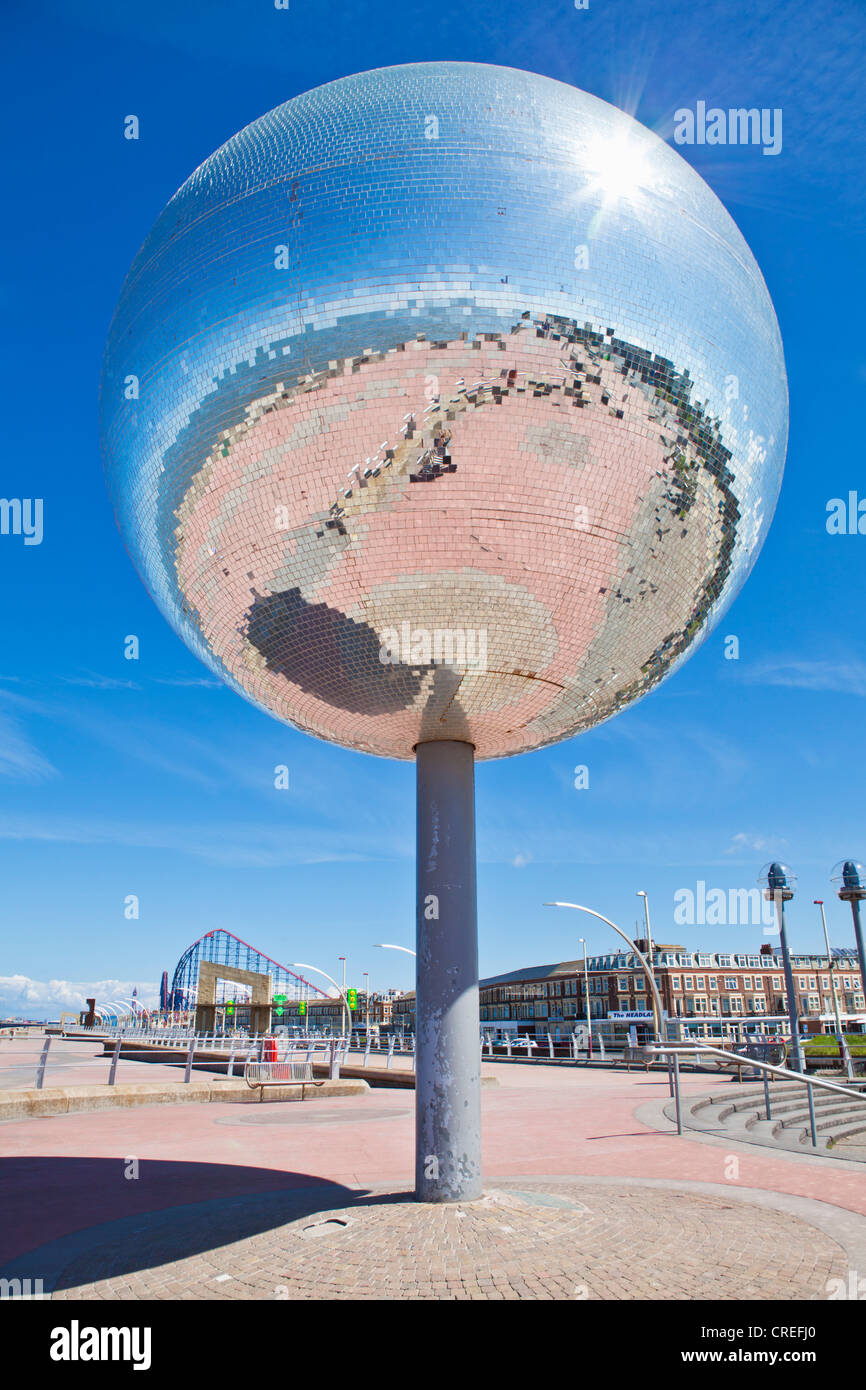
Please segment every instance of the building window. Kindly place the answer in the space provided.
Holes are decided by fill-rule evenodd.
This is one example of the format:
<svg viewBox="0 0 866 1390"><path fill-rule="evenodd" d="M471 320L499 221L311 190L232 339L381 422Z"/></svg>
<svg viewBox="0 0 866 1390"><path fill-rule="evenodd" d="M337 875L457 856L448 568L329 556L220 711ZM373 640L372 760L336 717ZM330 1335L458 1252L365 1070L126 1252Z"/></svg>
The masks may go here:
<svg viewBox="0 0 866 1390"><path fill-rule="evenodd" d="M711 975L708 979L708 987L710 991L717 991L718 987L717 978Z"/></svg>
<svg viewBox="0 0 866 1390"><path fill-rule="evenodd" d="M681 977L677 975L678 976L672 976L671 979L672 989L676 991L680 991L681 987Z"/></svg>

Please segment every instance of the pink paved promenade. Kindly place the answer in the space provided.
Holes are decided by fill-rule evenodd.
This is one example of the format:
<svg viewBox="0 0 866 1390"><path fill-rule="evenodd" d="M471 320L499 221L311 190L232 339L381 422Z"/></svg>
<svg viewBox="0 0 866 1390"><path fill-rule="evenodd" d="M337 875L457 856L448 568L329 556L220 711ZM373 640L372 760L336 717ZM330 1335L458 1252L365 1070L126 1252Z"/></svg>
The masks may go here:
<svg viewBox="0 0 866 1390"><path fill-rule="evenodd" d="M50 1241L118 1219L216 1199L334 1184L336 1207L340 1191L385 1187L408 1192L413 1176L413 1092L374 1090L362 1097L297 1104L158 1106L8 1122L0 1125L0 1183L3 1211L0 1226L0 1264ZM716 1143L651 1127L668 1095L666 1078L660 1074L485 1062L483 1070L501 1083L483 1091L485 1177L489 1180L542 1176L658 1180L677 1188L697 1183L788 1194L866 1215L865 1173L834 1160L778 1154L731 1142ZM685 1093L705 1093L731 1083L687 1074L682 1080ZM126 1177L131 1159L138 1160L138 1178ZM171 1069L142 1068L151 1080ZM731 1178L731 1155L737 1158L736 1178Z"/></svg>

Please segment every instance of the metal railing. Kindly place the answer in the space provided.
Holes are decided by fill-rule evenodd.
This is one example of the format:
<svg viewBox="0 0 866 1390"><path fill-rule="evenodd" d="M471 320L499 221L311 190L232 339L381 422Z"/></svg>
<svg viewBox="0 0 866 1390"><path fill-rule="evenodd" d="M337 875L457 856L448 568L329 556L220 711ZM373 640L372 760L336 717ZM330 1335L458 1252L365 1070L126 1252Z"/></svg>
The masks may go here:
<svg viewBox="0 0 866 1390"><path fill-rule="evenodd" d="M681 1056L709 1056L736 1063L743 1070L754 1070L763 1074L763 1081L766 1115L767 1120L772 1120L769 1077L773 1076L806 1086L811 1143L814 1148L818 1147L816 1121L813 1090L817 1088L839 1094L854 1102L866 1105L866 1095L853 1084L843 1085L823 1079L809 1077L803 1073L714 1046L694 1043L673 1045L650 1045L645 1048L646 1053L668 1059L670 1093L675 1102L677 1133L683 1134L679 1063Z"/></svg>
<svg viewBox="0 0 866 1390"><path fill-rule="evenodd" d="M224 1072L230 1078L243 1076L249 1063L311 1066L315 1060L328 1066L329 1079L337 1079L353 1053L363 1057L363 1066L369 1066L372 1059L385 1058L385 1068L390 1070L396 1058L404 1057L414 1070L414 1039L404 1040L392 1035L385 1045L375 1044L368 1038L315 1035L299 1037L210 1033L200 1034L162 1029L153 1030L118 1028L68 1029L60 1039L52 1033L45 1036L37 1059L31 1049L24 1051L8 1045L14 1040L4 1038L0 1047L0 1068L30 1072L35 1089L43 1089L50 1066L52 1045L67 1038L101 1044L108 1065L107 1085L116 1085L120 1063L136 1062L183 1068L183 1082L189 1083L194 1069ZM8 1064L6 1058L19 1055L28 1057L26 1062ZM64 1069L76 1066L67 1053L63 1057ZM91 1068L94 1059L88 1058L81 1067Z"/></svg>

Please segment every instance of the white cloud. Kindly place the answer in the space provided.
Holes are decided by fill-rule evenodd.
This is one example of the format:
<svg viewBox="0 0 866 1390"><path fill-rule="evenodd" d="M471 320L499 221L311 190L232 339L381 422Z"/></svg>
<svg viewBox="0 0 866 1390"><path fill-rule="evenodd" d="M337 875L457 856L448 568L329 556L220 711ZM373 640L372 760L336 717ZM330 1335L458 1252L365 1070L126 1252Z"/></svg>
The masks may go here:
<svg viewBox="0 0 866 1390"><path fill-rule="evenodd" d="M39 751L25 734L16 720L7 716L0 716L0 777L33 783L43 782L58 775L57 770Z"/></svg>
<svg viewBox="0 0 866 1390"><path fill-rule="evenodd" d="M29 1017L56 1017L61 1010L78 1011L86 1008L86 998L93 997L100 1003L127 1001L131 999L133 989L137 988L137 1000L146 1008L157 1007L159 1000L159 985L134 981L105 980L86 982L72 982L54 979L43 982L20 974L8 977L0 977L0 1014Z"/></svg>
<svg viewBox="0 0 866 1390"><path fill-rule="evenodd" d="M811 661L805 660L766 660L747 670L745 674L746 683L860 695L866 695L866 663L857 660L837 662L822 660Z"/></svg>
<svg viewBox="0 0 866 1390"><path fill-rule="evenodd" d="M738 832L733 836L730 844L724 852L727 855L732 855L742 851L750 851L772 853L777 853L786 842L782 839L777 838L769 839L756 835L743 832Z"/></svg>

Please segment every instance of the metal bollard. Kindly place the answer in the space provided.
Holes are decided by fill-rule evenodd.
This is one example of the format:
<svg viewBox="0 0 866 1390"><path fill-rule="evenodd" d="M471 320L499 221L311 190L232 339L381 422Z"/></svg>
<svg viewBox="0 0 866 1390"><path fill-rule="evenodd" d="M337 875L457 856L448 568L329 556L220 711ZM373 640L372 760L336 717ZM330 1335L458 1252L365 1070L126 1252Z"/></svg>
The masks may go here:
<svg viewBox="0 0 866 1390"><path fill-rule="evenodd" d="M365 1041L365 1046L363 1064L366 1068L369 1065L370 1051L371 1044L369 1034Z"/></svg>
<svg viewBox="0 0 866 1390"><path fill-rule="evenodd" d="M386 1068L390 1070L394 1051L395 1039L393 1033L389 1039L388 1055L386 1064Z"/></svg>
<svg viewBox="0 0 866 1390"><path fill-rule="evenodd" d="M334 1080L339 1079L340 1073L340 1068L338 1044L336 1040L332 1040L329 1045L329 1079Z"/></svg>
<svg viewBox="0 0 866 1390"><path fill-rule="evenodd" d="M771 1112L770 1095L768 1074L764 1071L763 1076L763 1084L765 1101L766 1119L769 1120L772 1118Z"/></svg>
<svg viewBox="0 0 866 1390"><path fill-rule="evenodd" d="M46 1037L42 1048L36 1074L35 1086L38 1090L43 1088L44 1077L46 1068L48 1053L51 1041L51 1034Z"/></svg>
<svg viewBox="0 0 866 1390"><path fill-rule="evenodd" d="M192 1066L195 1049L195 1037L190 1039L185 1066L184 1082L189 1084L191 1077Z"/></svg>
<svg viewBox="0 0 866 1390"><path fill-rule="evenodd" d="M550 1059L554 1059L554 1046L552 1036L548 1031L547 1035L549 1051L549 1055Z"/></svg>
<svg viewBox="0 0 866 1390"><path fill-rule="evenodd" d="M110 1068L108 1082L109 1086L115 1086L117 1068L121 1047L121 1040L118 1036L114 1046Z"/></svg>
<svg viewBox="0 0 866 1390"><path fill-rule="evenodd" d="M676 1118L678 1135L682 1135L683 1132L681 1110L679 1061L679 1054L674 1051L673 1058L673 1064L675 1095Z"/></svg>
<svg viewBox="0 0 866 1390"><path fill-rule="evenodd" d="M232 1038L228 1063L227 1076L231 1078L233 1075L235 1048L235 1039Z"/></svg>
<svg viewBox="0 0 866 1390"><path fill-rule="evenodd" d="M508 1058L511 1059L512 1055L512 1037L510 1031L506 1037L506 1053Z"/></svg>

